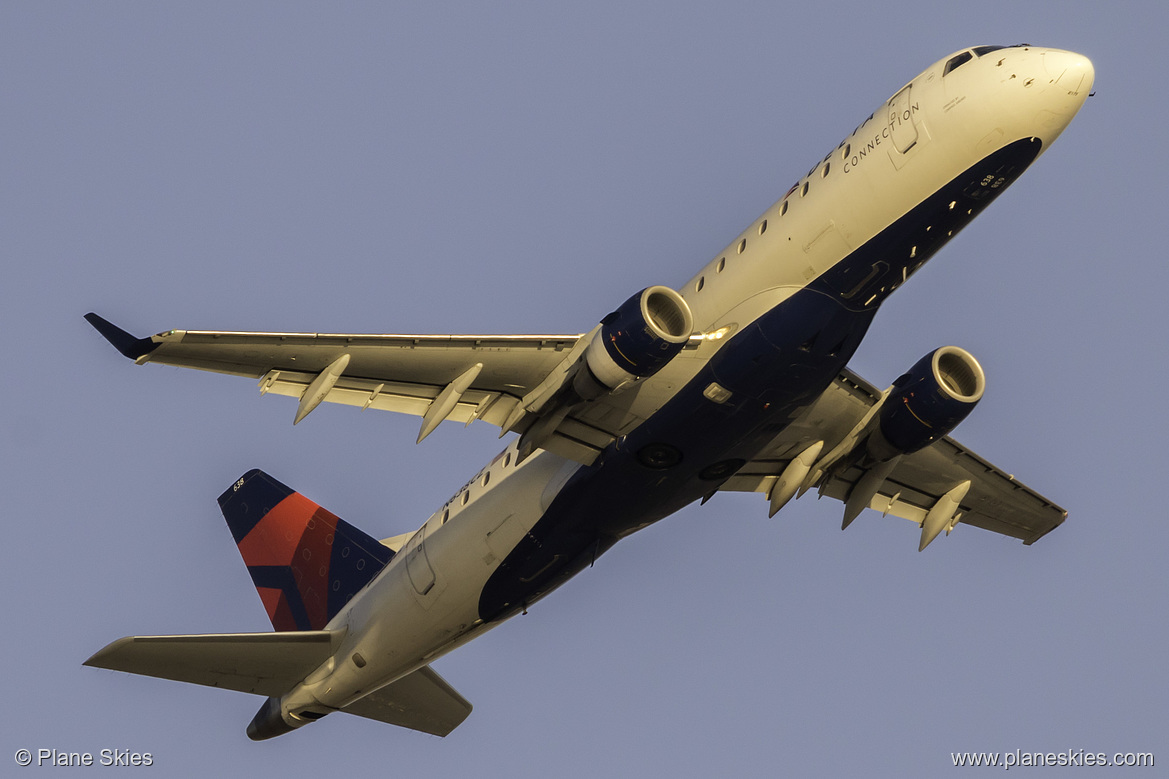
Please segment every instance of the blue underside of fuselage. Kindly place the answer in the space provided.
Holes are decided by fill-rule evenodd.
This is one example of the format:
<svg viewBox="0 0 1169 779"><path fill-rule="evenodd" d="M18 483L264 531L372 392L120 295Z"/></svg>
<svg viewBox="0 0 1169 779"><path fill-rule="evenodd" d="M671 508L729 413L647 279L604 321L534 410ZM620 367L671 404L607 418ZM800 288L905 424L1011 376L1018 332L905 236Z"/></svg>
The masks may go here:
<svg viewBox="0 0 1169 779"><path fill-rule="evenodd" d="M608 447L592 466L582 467L569 481L533 528L492 574L480 595L479 612L484 621L506 618L546 594L588 565L626 532L658 520L711 493L771 441L829 386L857 349L882 301L1007 187L1037 156L1042 145L1038 139L1021 139L983 159L792 296L734 335L682 390L634 431ZM725 403L716 403L703 394L713 382L732 393Z"/></svg>

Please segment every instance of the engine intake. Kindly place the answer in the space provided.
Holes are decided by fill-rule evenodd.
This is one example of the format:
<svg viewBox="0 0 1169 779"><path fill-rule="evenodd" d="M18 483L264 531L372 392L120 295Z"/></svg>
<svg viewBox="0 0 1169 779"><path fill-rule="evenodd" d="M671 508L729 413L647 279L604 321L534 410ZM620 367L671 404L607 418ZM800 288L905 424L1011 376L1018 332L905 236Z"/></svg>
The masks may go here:
<svg viewBox="0 0 1169 779"><path fill-rule="evenodd" d="M581 368L573 379L573 388L582 399L589 400L613 392L632 382L654 375L683 349L693 331L693 316L686 302L678 292L665 286L652 286L632 296L616 310L601 320L601 330L586 350Z"/></svg>
<svg viewBox="0 0 1169 779"><path fill-rule="evenodd" d="M895 381L891 392L879 412L878 428L868 445L869 453L881 460L900 454L912 454L948 434L970 413L981 398L985 389L985 375L981 366L969 352L955 346L946 346L935 350L922 358L906 373Z"/></svg>

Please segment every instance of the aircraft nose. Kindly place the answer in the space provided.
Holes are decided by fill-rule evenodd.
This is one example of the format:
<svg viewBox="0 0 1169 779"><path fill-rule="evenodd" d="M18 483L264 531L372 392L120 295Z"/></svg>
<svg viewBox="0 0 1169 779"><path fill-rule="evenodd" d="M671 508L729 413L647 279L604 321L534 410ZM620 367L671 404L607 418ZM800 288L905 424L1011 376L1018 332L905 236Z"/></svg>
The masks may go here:
<svg viewBox="0 0 1169 779"><path fill-rule="evenodd" d="M1095 74L1093 65L1088 58L1078 53L1059 50L1046 50L1043 57L1043 64L1054 88L1067 96L1076 100L1078 108L1092 90Z"/></svg>

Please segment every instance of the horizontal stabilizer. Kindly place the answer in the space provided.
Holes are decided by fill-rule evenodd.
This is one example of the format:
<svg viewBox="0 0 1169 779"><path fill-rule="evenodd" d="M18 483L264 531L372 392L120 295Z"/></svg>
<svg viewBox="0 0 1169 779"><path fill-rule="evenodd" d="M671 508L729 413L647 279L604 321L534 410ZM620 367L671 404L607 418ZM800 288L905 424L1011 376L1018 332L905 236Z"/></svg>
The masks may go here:
<svg viewBox="0 0 1169 779"><path fill-rule="evenodd" d="M341 710L347 713L439 736L445 736L469 716L473 706L427 665L399 680L368 695Z"/></svg>
<svg viewBox="0 0 1169 779"><path fill-rule="evenodd" d="M335 653L341 632L323 631L152 636L130 636L114 641L87 660L84 665L268 696L282 696Z"/></svg>

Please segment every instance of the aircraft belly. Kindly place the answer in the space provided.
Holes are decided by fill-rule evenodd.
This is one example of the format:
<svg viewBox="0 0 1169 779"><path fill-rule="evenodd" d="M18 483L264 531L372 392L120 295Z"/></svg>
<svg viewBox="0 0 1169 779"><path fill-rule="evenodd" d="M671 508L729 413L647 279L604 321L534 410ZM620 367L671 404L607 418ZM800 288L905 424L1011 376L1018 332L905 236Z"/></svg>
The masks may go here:
<svg viewBox="0 0 1169 779"><path fill-rule="evenodd" d="M682 389L651 418L605 450L597 462L576 472L532 529L492 575L480 598L479 613L486 620L502 618L532 603L588 565L622 537L661 518L714 491L769 441L833 380L858 345L875 311L850 312L829 294L805 288L734 336ZM709 389L715 386L730 394L725 397Z"/></svg>
<svg viewBox="0 0 1169 779"><path fill-rule="evenodd" d="M721 343L699 346L712 352L705 361L691 361L678 389L646 420L606 448L592 466L580 466L543 450L516 464L515 442L473 479L408 542L366 592L350 605L347 639L334 672L311 692L324 704L338 708L421 667L532 604L589 565L618 540L714 492L819 397L852 357L882 301L1019 175L1041 150L1039 139L1021 139L990 154L802 288L775 288L756 294L754 303ZM759 315L759 302L775 303Z"/></svg>
<svg viewBox="0 0 1169 779"><path fill-rule="evenodd" d="M541 598L591 563L619 539L709 495L776 436L822 393L853 355L882 301L1007 187L1037 156L1043 144L1036 138L1024 138L1007 145L979 161L800 290L734 333L679 391L642 424L606 448L594 463L577 471L538 520L486 582L479 600L479 616L487 621L505 618Z"/></svg>

